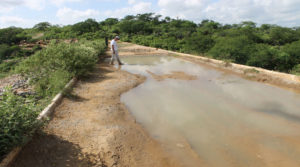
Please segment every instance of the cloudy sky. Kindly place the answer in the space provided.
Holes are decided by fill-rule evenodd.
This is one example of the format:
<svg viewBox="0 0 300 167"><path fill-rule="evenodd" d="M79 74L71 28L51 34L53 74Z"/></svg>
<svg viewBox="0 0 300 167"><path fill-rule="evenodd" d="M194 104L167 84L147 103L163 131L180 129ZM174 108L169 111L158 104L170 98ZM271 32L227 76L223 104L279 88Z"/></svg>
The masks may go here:
<svg viewBox="0 0 300 167"><path fill-rule="evenodd" d="M204 19L211 19L223 23L238 23L242 21L253 21L259 24L265 23L291 27L300 26L300 0L0 0L0 27L18 26L19 27L31 27L36 24L43 21L47 21L53 24L67 25L82 21L88 18L93 18L99 21L103 20L109 17L121 18L127 15L132 14L151 12L174 18L180 18L192 20L196 22L199 22Z"/></svg>

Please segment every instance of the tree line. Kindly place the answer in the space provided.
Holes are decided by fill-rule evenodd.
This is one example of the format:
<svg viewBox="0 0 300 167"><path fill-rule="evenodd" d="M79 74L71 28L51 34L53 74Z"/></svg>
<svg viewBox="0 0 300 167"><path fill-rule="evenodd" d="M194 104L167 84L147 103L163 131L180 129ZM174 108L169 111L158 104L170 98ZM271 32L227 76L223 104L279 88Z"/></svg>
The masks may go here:
<svg viewBox="0 0 300 167"><path fill-rule="evenodd" d="M121 19L111 18L98 22L93 19L89 19L72 25L64 26L52 25L47 22L43 22L36 25L31 29L24 30L25 36L37 32L44 32L42 39L57 39L76 38L97 39L106 37L111 38L115 35L121 36L121 40L148 46L209 57L236 63L259 67L267 69L296 74L300 74L300 27L291 28L268 24L263 24L259 26L255 23L251 21L245 21L238 24L222 24L212 20L204 20L200 23L196 23L192 21L180 19L175 19L151 13L144 13L146 14L128 15Z"/></svg>

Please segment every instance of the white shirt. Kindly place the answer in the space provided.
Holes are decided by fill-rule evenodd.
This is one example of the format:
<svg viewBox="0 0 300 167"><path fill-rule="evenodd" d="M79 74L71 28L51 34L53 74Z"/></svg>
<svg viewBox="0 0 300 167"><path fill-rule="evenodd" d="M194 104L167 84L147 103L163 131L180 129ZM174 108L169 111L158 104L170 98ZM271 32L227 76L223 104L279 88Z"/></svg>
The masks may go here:
<svg viewBox="0 0 300 167"><path fill-rule="evenodd" d="M111 49L112 51L112 46L114 46L114 50L117 51L118 51L118 47L117 42L113 39L111 42Z"/></svg>

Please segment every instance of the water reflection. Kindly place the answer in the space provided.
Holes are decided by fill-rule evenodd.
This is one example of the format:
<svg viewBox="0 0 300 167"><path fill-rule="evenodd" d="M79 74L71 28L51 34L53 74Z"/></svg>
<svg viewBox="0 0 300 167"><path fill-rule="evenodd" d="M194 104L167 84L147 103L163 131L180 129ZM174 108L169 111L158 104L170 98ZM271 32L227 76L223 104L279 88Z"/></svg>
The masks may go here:
<svg viewBox="0 0 300 167"><path fill-rule="evenodd" d="M130 72L147 76L146 82L138 87L122 95L121 99L128 107L137 120L148 130L151 135L161 142L165 149L179 158L185 166L258 166L300 166L300 124L299 120L300 114L300 95L275 87L247 80L215 70L205 68L198 65L171 57L159 56L134 56L122 58L126 64L121 68ZM187 81L183 80L168 79L157 82L146 70L158 75L169 74L173 71L181 71L187 74L197 76L196 80ZM196 159L193 150L197 153Z"/></svg>

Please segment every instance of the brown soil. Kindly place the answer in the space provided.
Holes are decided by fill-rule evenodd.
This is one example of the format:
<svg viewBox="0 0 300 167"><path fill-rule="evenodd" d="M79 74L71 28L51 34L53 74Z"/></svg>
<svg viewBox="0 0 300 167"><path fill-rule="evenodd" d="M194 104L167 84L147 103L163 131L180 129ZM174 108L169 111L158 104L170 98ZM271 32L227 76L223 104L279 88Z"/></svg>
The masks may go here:
<svg viewBox="0 0 300 167"><path fill-rule="evenodd" d="M166 79L170 79L185 80L195 80L198 78L195 76L186 74L186 73L179 71L172 71L171 74L167 74L159 75L153 73L149 71L146 72L149 73L154 79L158 81L162 81Z"/></svg>
<svg viewBox="0 0 300 167"><path fill-rule="evenodd" d="M134 119L123 104L120 101L120 95L143 82L145 78L140 76L131 74L127 72L115 69L111 66L104 64L100 64L97 69L89 78L79 82L75 88L72 95L64 99L62 103L56 110L52 120L44 130L40 133L28 144L23 149L12 166L19 167L36 167L59 166L63 167L68 166L96 166L109 167L113 166L118 167L134 167L179 166L175 159L172 159L168 154L164 152L160 145L147 134L140 125L136 123Z"/></svg>

